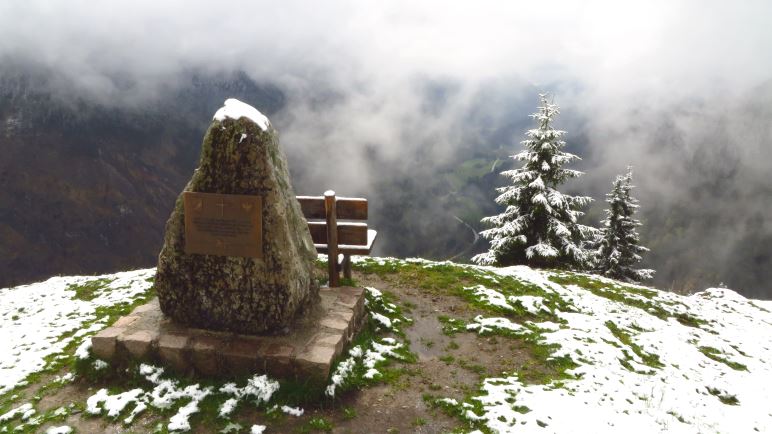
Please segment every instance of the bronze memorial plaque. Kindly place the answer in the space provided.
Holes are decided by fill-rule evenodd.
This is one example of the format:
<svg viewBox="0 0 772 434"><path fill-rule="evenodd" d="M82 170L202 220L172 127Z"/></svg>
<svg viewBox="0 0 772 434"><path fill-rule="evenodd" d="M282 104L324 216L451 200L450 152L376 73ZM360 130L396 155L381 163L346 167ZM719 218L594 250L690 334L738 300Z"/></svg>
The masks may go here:
<svg viewBox="0 0 772 434"><path fill-rule="evenodd" d="M184 192L185 236L185 254L200 254L262 258L262 202L260 196L222 194L191 192Z"/></svg>

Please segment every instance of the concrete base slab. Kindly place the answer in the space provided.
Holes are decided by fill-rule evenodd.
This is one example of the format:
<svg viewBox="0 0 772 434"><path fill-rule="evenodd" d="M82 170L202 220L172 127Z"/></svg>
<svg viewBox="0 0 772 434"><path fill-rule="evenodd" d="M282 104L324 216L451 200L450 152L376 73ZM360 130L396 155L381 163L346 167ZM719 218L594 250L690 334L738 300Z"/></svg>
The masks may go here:
<svg viewBox="0 0 772 434"><path fill-rule="evenodd" d="M261 373L280 378L325 380L329 374L333 360L340 355L361 328L365 318L364 301L366 292L361 287L320 288L320 299L309 311L301 313L293 326L281 333L256 336L206 330L188 327L175 323L163 315L157 299L138 307L131 313L92 337L92 352L99 358L119 363L132 359L161 364L181 373L195 372L209 376L228 376Z"/></svg>

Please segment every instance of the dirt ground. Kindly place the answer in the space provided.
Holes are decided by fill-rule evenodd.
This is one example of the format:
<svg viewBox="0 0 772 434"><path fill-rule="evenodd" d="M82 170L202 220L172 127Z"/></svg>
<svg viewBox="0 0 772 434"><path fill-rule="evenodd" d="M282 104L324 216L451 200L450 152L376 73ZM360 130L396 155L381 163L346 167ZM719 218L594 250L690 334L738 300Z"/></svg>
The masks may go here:
<svg viewBox="0 0 772 434"><path fill-rule="evenodd" d="M371 286L395 296L405 315L414 321L404 328L412 352L418 356L415 363L391 362L393 368L403 368L403 374L393 381L360 390L347 392L332 404L328 403L322 408L305 408L305 415L298 417L285 415L269 419L261 412L241 407L232 420L245 427L239 432L248 432L253 423L267 425L266 433L318 432L308 426L312 418L323 418L332 424L332 433L446 433L463 427L463 422L427 405L422 398L424 394L461 399L476 391L483 377L499 375L503 372L512 372L533 361L527 347L519 341L494 337L487 338L464 332L451 337L444 334L437 316L444 315L468 320L478 313L464 301L454 296L430 295L409 286L398 285L373 275L354 274L359 285ZM147 410L129 428L101 417L89 417L81 413L69 416L65 422L79 433L138 433L153 432L159 423L164 424L169 420ZM84 403L98 388L82 379L78 380L43 398L35 405L39 413L73 402ZM214 431L192 417L193 433L208 433Z"/></svg>

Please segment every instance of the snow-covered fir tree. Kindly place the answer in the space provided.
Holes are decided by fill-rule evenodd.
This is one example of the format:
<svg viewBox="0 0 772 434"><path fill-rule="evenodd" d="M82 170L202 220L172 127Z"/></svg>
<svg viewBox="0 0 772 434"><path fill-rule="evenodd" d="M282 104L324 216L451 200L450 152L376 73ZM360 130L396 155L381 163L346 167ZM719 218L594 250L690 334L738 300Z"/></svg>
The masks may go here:
<svg viewBox="0 0 772 434"><path fill-rule="evenodd" d="M521 142L525 149L511 158L525 163L521 168L500 173L511 180L511 184L497 189L500 194L496 199L497 203L506 207L503 213L482 219L483 223L491 227L480 234L491 242L489 251L472 257L473 262L484 265L500 265L527 264L532 266L583 269L591 266L592 252L587 250L587 243L597 235L597 229L577 223L577 219L584 213L579 210L593 200L589 197L564 195L556 189L568 179L580 176L584 172L563 168L567 164L580 158L575 155L562 151L566 144L562 139L566 132L552 128L552 123L559 110L558 106L549 102L546 95L542 94L538 112L531 115L536 121L537 127L526 132L527 139Z"/></svg>
<svg viewBox="0 0 772 434"><path fill-rule="evenodd" d="M647 269L633 269L634 265L641 261L641 254L649 250L639 244L639 237L635 229L642 224L632 217L639 205L637 200L631 196L632 182L632 169L628 167L628 172L624 175L618 175L613 183L612 191L606 195L609 208L605 211L606 217L602 222L596 260L596 270L599 274L627 282L638 282L651 278L655 270Z"/></svg>

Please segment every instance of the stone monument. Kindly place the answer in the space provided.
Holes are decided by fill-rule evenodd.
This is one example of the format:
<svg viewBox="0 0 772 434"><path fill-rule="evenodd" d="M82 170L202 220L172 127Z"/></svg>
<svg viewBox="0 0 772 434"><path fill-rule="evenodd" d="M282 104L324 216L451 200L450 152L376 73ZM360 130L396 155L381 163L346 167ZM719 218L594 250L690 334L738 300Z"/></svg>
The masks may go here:
<svg viewBox="0 0 772 434"><path fill-rule="evenodd" d="M120 365L130 359L160 363L182 373L191 371L210 376L231 376L262 372L274 376L323 383L329 375L333 362L353 339L365 320L364 289L351 287L319 288L313 275L316 252L308 226L291 186L286 160L280 149L276 133L265 116L250 106L230 98L216 113L203 141L199 166L179 197L167 223L164 244L159 257L155 286L158 297L135 309L92 337L92 354Z"/></svg>
<svg viewBox="0 0 772 434"><path fill-rule="evenodd" d="M277 134L266 117L254 108L235 99L229 99L216 113L203 141L199 166L177 201L167 224L163 248L160 252L155 286L163 313L182 324L207 329L253 334L277 331L289 326L297 313L318 296L318 286L312 275L316 251L305 220L292 188L286 160L279 146Z"/></svg>

